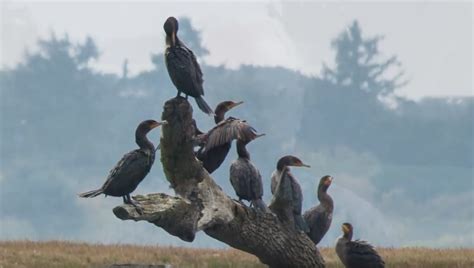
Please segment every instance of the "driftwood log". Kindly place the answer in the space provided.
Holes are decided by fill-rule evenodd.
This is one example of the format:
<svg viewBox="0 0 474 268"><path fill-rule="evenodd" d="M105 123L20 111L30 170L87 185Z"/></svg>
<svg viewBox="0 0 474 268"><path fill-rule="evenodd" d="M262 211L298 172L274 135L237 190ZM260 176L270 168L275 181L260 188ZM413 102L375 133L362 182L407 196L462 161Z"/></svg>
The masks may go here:
<svg viewBox="0 0 474 268"><path fill-rule="evenodd" d="M162 126L161 149L161 160L166 177L177 196L171 196L160 193L133 197L144 209L140 215L133 206L125 204L115 207L113 211L116 216L123 220L148 221L163 229L172 235L189 242L194 240L196 232L203 231L208 235L233 247L257 256L261 262L271 267L324 267L324 262L317 248L307 235L296 230L291 226L283 222L275 214L258 212L252 208L247 207L232 199L217 185L194 155L193 140L194 128L191 105L183 98L175 98L165 102L162 120L168 120L168 125Z"/></svg>

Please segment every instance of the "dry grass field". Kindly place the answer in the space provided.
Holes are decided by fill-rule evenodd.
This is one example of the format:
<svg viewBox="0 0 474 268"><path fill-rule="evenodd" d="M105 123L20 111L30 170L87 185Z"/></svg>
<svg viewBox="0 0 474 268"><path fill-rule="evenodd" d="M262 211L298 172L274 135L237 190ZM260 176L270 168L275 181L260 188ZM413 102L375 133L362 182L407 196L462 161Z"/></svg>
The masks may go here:
<svg viewBox="0 0 474 268"><path fill-rule="evenodd" d="M104 267L108 267L114 264L132 263L137 264L169 264L174 267L266 267L261 265L256 257L237 250L191 249L187 248L127 245L105 245L65 242L59 241L42 242L20 241L0 242L0 268L21 268L25 267L46 268ZM387 267L467 267L474 267L474 249L438 249L416 248L406 248L394 249L379 249L387 263ZM332 248L321 248L327 267L342 267Z"/></svg>

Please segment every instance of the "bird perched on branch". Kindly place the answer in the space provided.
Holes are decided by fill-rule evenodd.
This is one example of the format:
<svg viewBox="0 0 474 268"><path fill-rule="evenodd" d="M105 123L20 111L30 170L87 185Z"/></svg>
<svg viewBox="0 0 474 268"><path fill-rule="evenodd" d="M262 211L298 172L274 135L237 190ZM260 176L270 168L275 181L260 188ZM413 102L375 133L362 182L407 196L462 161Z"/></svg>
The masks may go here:
<svg viewBox="0 0 474 268"><path fill-rule="evenodd" d="M298 158L294 156L288 155L279 159L277 163L277 169L273 172L272 177L271 188L273 196L272 201L269 207L282 221L289 222L297 229L306 233L310 231L301 214L302 210L303 194L300 186L295 177L290 172L289 166L302 167L311 167L305 164Z"/></svg>
<svg viewBox="0 0 474 268"><path fill-rule="evenodd" d="M213 173L222 164L226 157L231 147L231 140L229 141L205 151L204 150L200 150L196 153L196 157L202 162L204 167L209 173ZM216 125L224 121L226 112L243 103L242 101L238 102L228 101L224 101L218 104L214 112L215 113L214 118ZM196 134L204 134L198 130L196 126Z"/></svg>
<svg viewBox="0 0 474 268"><path fill-rule="evenodd" d="M310 230L308 234L312 241L317 245L328 231L332 221L333 209L334 207L332 199L327 192L328 189L331 184L333 179L331 176L328 175L321 178L318 187L317 191L318 199L321 203L317 206L312 208L304 213L303 217L308 226Z"/></svg>
<svg viewBox="0 0 474 268"><path fill-rule="evenodd" d="M250 155L246 148L247 143L249 142L238 139L236 148L237 146L238 159L231 164L230 171L230 181L240 201L243 199L249 201L252 207L256 208L258 211L267 212L268 210L266 205L262 199L263 195L263 187L262 178L259 171L253 164L250 159Z"/></svg>
<svg viewBox="0 0 474 268"><path fill-rule="evenodd" d="M257 131L244 120L232 117L230 117L220 122L206 133L200 134L195 137L195 144L200 145L200 149L198 150L197 155L205 155L211 153L214 148L225 145L230 147L230 143L234 140L240 140L248 143L258 137L265 135L266 134L258 134ZM219 156L220 165L227 155L228 149L224 151L223 149L224 153L220 152L224 156Z"/></svg>
<svg viewBox="0 0 474 268"><path fill-rule="evenodd" d="M381 268L385 267L385 263L381 257L377 252L372 245L365 241L357 240L352 240L353 232L353 226L349 223L343 223L342 226L343 236L338 239L336 246L336 252L338 256L344 265L348 268Z"/></svg>
<svg viewBox="0 0 474 268"><path fill-rule="evenodd" d="M149 172L155 160L155 147L147 138L147 133L158 126L168 123L166 121L160 122L153 120L147 120L140 123L137 128L135 134L136 142L139 148L124 155L122 158L110 172L106 181L101 188L79 194L80 197L88 198L95 197L101 194L118 197L123 197L124 203L133 205L140 211L140 207L130 198L130 194L136 189L138 185L145 177Z"/></svg>
<svg viewBox="0 0 474 268"><path fill-rule="evenodd" d="M164 30L166 34L166 40L165 61L168 72L173 84L174 84L178 91L177 97L179 97L182 91L187 96L189 95L194 97L199 108L205 113L209 115L213 115L213 112L202 96L204 96L203 81L203 75L200 67L193 52L178 38L177 33L179 28L177 19L173 17L169 17L164 24Z"/></svg>

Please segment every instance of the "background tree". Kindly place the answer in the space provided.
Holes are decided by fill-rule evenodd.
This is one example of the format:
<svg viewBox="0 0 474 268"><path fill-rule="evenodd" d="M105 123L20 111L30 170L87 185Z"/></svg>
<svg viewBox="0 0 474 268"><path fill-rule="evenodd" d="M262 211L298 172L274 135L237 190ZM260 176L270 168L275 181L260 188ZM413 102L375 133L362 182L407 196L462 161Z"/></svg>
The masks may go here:
<svg viewBox="0 0 474 268"><path fill-rule="evenodd" d="M341 32L337 38L332 41L331 45L336 53L334 70L324 64L322 75L322 79L330 81L341 86L347 86L351 88L365 90L373 93L386 95L393 92L396 88L401 87L407 83L402 79L403 71L398 70L401 65L396 56L392 56L387 59L382 59L379 49L379 42L384 38L381 36L363 38L362 32L358 22L354 21L346 30ZM386 78L387 73L391 67L397 72L392 78Z"/></svg>

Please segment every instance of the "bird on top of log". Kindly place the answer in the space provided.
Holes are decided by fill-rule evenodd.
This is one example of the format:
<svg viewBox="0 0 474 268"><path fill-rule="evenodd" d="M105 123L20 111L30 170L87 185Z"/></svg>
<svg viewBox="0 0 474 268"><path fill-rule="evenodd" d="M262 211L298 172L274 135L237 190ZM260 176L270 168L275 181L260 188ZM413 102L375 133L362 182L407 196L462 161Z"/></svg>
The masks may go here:
<svg viewBox="0 0 474 268"><path fill-rule="evenodd" d="M177 18L169 17L164 24L164 30L166 34L166 38L165 63L172 82L178 90L177 98L183 92L186 98L190 96L194 97L199 108L205 113L209 115L214 115L213 111L203 98L204 94L203 83L203 74L195 56L193 52L178 38L177 34L179 26Z"/></svg>

